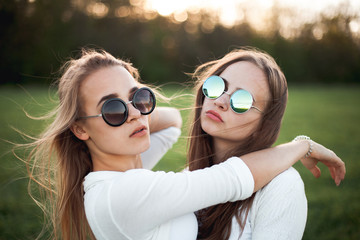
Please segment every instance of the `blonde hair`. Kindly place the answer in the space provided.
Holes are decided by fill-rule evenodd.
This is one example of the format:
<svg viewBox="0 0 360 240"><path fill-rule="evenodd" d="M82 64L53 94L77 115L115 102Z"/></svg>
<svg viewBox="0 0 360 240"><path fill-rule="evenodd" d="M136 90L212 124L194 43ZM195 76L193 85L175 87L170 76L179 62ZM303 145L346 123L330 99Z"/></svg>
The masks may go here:
<svg viewBox="0 0 360 240"><path fill-rule="evenodd" d="M278 136L287 101L288 92L286 79L280 68L272 57L265 53L252 48L244 48L235 50L227 54L221 59L208 62L198 67L193 75L196 80L196 97L192 123L190 132L188 157L187 157L190 170L202 169L214 165L213 158L214 154L212 141L212 136L204 132L201 127L200 118L201 111L204 100L204 96L202 92L202 84L210 75L219 75L229 66L234 63L242 61L246 61L254 64L263 71L266 77L270 92L270 99L263 111L260 123L253 133L244 140L238 142L237 148L231 149L223 156L222 162L232 156L239 156L262 149L270 147L274 144ZM215 205L197 212L197 216L199 223L199 228L198 239L229 239L231 231L232 219L235 215L241 229L244 229L245 221L254 198L254 195L246 200Z"/></svg>
<svg viewBox="0 0 360 240"><path fill-rule="evenodd" d="M135 80L139 81L139 74L137 69L127 62L116 58L102 50L82 50L80 58L71 60L64 64L62 68L63 75L58 81L58 91L59 103L52 113L47 115L45 118L55 117L53 121L41 135L31 143L26 145L31 150L26 161L28 172L30 177L29 188L29 192L31 196L37 195L33 192L32 183L35 182L40 186L40 202L34 197L34 199L44 212L47 220L44 225L43 229L38 238L42 236L48 228L52 228L51 233L51 238L56 239L95 239L86 220L83 198L84 192L82 184L84 178L93 168L91 157L88 149L85 143L77 138L69 129L79 116L81 110L80 106L79 91L80 84L85 78L101 68L113 66L122 66L133 76Z"/></svg>

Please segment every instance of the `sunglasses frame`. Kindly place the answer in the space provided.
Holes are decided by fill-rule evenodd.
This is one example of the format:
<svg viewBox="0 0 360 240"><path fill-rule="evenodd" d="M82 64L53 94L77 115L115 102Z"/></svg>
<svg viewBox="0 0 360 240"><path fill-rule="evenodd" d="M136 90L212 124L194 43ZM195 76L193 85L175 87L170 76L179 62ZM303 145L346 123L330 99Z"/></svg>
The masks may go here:
<svg viewBox="0 0 360 240"><path fill-rule="evenodd" d="M155 95L152 90L146 87L143 87L136 90L131 100L127 102L119 98L111 98L106 100L103 104L101 109L101 113L96 115L80 117L77 119L86 119L91 118L102 117L105 122L109 125L115 127L121 126L121 125L125 123L128 117L128 114L129 110L127 106L128 104L132 104L136 109L140 111L141 115L147 115L151 113L152 113L155 108L156 104L156 99ZM116 124L114 124L108 121L105 116L104 111L104 106L111 101L117 101L121 102L124 106L125 107L124 118L120 123ZM153 105L149 112L144 113L139 110L136 106L133 100L136 96L141 90L145 90L148 91L153 98Z"/></svg>
<svg viewBox="0 0 360 240"><path fill-rule="evenodd" d="M209 99L214 100L222 96L224 93L228 95L229 97L230 102L231 100L231 98L235 93L239 91L243 91L248 92L252 99L252 101L251 105L246 111L242 112L236 112L233 108L231 104L231 102L229 104L232 111L237 114L243 114L247 112L252 108L256 109L257 110L261 113L263 113L264 112L257 107L253 105L255 101L251 93L248 91L244 89L239 89L235 91L231 94L226 91L225 90L225 79L220 76L216 75L212 75L206 79L202 85L202 91L204 96ZM204 90L204 86L207 80L208 81L208 80L213 77L216 77L221 79L223 81L224 85L224 89L223 89L221 94L218 96L214 98L208 97Z"/></svg>

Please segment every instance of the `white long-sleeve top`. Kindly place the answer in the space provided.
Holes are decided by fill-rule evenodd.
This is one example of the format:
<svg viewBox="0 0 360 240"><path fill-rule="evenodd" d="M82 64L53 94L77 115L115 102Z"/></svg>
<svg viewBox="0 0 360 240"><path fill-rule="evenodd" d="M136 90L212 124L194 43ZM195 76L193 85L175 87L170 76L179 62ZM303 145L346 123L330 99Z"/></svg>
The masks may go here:
<svg viewBox="0 0 360 240"><path fill-rule="evenodd" d="M84 184L85 195L84 200L86 216L93 233L97 239L114 239L159 240L196 239L198 225L193 212L209 206L230 201L235 201L247 198L252 194L254 187L254 182L252 174L244 162L240 158L234 157L218 165L197 171L176 173L172 172L155 172L144 169L133 169L125 172L105 171L91 172L85 177ZM151 135L152 146L144 156L151 158L155 156L156 159L145 159L142 161L151 167L169 149L179 136L179 130L175 128L169 128Z"/></svg>
<svg viewBox="0 0 360 240"><path fill-rule="evenodd" d="M302 239L306 223L307 215L307 201L305 193L304 184L299 173L292 167L277 176L268 184L257 192L256 192L253 204L250 210L243 233L240 240L260 240L264 239L271 240L295 240ZM229 240L238 240L240 235L240 228L234 216L232 220L232 231Z"/></svg>

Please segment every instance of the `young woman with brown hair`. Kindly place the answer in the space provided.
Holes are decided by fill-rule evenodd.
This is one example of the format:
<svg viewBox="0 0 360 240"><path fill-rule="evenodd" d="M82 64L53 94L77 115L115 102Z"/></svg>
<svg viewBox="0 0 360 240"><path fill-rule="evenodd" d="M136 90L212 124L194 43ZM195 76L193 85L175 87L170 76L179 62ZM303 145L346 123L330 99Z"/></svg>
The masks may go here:
<svg viewBox="0 0 360 240"><path fill-rule="evenodd" d="M113 57L104 51L83 51L81 58L70 60L65 66L58 84L59 105L53 113L54 119L41 136L29 146L33 148L28 159L30 179L39 184L44 191L45 204L41 206L50 217L53 228L51 238L72 239L151 239L195 239L197 234L197 223L193 212L216 204L244 199L262 187L278 174L289 167L308 151L308 142L289 143L275 148L264 150L238 157L233 157L223 163L209 168L191 172L172 173L156 172L150 170L180 136L181 118L179 112L172 108L155 108L155 96L152 90L139 82L139 72L129 63ZM341 165L342 161L325 148L314 147L313 158L305 159L305 163L314 165L319 161L336 166ZM339 179L344 176L340 172Z"/></svg>
<svg viewBox="0 0 360 240"><path fill-rule="evenodd" d="M278 137L287 102L288 92L286 79L280 68L272 57L267 54L254 49L239 49L231 52L218 60L211 61L200 66L196 69L194 76L197 81L196 92L196 103L188 153L189 169L192 171L213 166L222 162L232 156L240 156L271 147ZM307 212L307 203L303 183L300 176L295 169L290 168L279 175L266 186L247 199L217 205L198 211L197 216L199 223L198 239L204 239L222 240L229 239L301 239L305 227ZM323 147L304 136L299 136L294 140L309 143L309 150L304 156L302 160L316 157L315 149ZM320 174L319 169L314 164L306 165L317 178ZM328 166L336 184L339 184L334 166ZM253 163L255 170L257 163Z"/></svg>

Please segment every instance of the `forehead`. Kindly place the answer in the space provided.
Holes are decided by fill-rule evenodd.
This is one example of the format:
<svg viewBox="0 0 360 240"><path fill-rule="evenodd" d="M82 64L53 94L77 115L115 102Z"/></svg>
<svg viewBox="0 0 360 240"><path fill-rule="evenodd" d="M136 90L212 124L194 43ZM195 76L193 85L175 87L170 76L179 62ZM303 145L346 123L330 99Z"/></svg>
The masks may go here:
<svg viewBox="0 0 360 240"><path fill-rule="evenodd" d="M260 99L267 100L269 96L269 89L267 79L264 73L258 66L253 63L246 61L242 61L231 64L219 75L228 81L228 91L232 91L238 88L244 89L252 93L255 99Z"/></svg>
<svg viewBox="0 0 360 240"><path fill-rule="evenodd" d="M99 101L103 96L115 93L121 98L122 97L124 98L128 96L130 90L138 84L128 71L124 67L120 66L112 66L108 67L102 68L92 73L83 80L80 86L80 90L79 90L81 98L86 102Z"/></svg>

